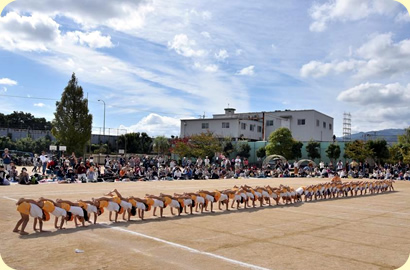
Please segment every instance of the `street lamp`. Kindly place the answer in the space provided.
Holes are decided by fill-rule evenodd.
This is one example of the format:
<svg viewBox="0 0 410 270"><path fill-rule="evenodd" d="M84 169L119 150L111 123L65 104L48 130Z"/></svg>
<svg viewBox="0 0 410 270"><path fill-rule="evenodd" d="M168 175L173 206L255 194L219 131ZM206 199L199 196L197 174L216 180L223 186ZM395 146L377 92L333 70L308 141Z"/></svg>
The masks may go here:
<svg viewBox="0 0 410 270"><path fill-rule="evenodd" d="M98 101L99 101L103 102L104 106L104 115L103 130L103 135L105 139L105 117L106 105L104 100L99 99Z"/></svg>

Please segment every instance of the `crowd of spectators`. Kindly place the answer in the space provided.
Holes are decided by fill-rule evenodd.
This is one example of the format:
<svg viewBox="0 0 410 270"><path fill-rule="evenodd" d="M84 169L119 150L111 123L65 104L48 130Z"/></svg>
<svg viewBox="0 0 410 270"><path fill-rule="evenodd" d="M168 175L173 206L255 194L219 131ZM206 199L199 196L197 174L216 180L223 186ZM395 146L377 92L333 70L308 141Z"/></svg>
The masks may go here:
<svg viewBox="0 0 410 270"><path fill-rule="evenodd" d="M321 162L317 165L312 162L305 164L297 162L290 163L286 161L278 160L268 164L250 165L248 159L237 156L234 160L221 155L211 158L207 156L203 158L191 159L184 157L178 161L162 156L136 155L128 157L122 156L111 156L107 155L101 165L94 161L93 156L86 159L74 155L57 157L43 152L39 156L35 155L31 172L24 167L18 173L13 162L6 164L3 157L4 166L0 166L0 180L3 185L9 182L17 182L21 184L35 184L42 181L63 183L82 182L136 181L169 180L188 180L211 179L284 177L319 177L324 178L333 177L336 173L342 178L359 178L382 179L410 180L410 171L409 164L405 165L398 163L393 165L389 164L376 164L372 166L368 163L349 162L345 164L340 160L335 164Z"/></svg>

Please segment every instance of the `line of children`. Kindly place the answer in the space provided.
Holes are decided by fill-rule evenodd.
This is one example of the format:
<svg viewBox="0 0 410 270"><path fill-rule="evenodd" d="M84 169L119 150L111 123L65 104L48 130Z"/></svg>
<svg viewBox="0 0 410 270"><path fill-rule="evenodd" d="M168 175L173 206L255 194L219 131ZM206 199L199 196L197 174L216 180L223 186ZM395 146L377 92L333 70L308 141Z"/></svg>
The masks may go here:
<svg viewBox="0 0 410 270"><path fill-rule="evenodd" d="M123 220L128 221L138 213L138 217L143 220L145 211L150 211L153 207L153 216L156 216L156 209L160 207L160 217L163 218L163 209L169 206L171 214L180 216L183 212L187 214L187 206L190 210L189 212L192 216L194 207L196 212L208 211L208 206L213 214L213 204L218 201L218 209L222 210L222 204L228 211L230 200L232 200L230 207L233 208L236 201L236 209L240 209L241 204L244 208L255 207L258 201L261 208L266 204L271 205L271 198L278 206L281 198L284 204L300 202L304 196L305 201L315 199L337 198L341 196L351 196L364 195L368 192L372 194L394 191L393 180L341 182L340 179L333 179L332 182L313 185L306 187L301 187L296 190L288 186L281 185L277 188L268 186L254 188L247 185L235 186L231 189L209 191L205 190L200 190L196 192L175 193L171 195L162 193L158 196L147 194L142 198L131 196L125 197L116 189L109 192L103 197L86 200L79 200L75 202L60 199L54 200L41 197L37 200L21 198L16 204L21 217L13 231L22 235L28 234L25 230L30 216L34 218L33 230L37 232L37 223L39 223L39 231L43 233L43 221L48 221L51 214L55 216L54 228L62 230L64 221L73 221L78 226L77 220L84 226L86 221L90 222L91 213L94 217L93 223L96 224L98 216L104 213L104 208L109 212L109 221L118 222L118 216L122 214ZM114 213L114 219L111 218Z"/></svg>

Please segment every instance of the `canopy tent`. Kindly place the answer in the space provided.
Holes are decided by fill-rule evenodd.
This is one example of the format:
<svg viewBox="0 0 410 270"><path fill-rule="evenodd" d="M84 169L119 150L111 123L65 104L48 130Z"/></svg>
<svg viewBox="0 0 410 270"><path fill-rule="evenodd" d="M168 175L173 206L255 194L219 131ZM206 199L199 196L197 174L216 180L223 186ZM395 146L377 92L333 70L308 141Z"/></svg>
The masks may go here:
<svg viewBox="0 0 410 270"><path fill-rule="evenodd" d="M309 159L301 159L303 160L299 160L298 163L299 168L303 168L302 167L311 165L313 167L317 166L315 165L317 164L313 161Z"/></svg>
<svg viewBox="0 0 410 270"><path fill-rule="evenodd" d="M263 164L263 165L272 164L276 164L279 160L283 163L287 161L286 158L280 155L270 155L264 159Z"/></svg>

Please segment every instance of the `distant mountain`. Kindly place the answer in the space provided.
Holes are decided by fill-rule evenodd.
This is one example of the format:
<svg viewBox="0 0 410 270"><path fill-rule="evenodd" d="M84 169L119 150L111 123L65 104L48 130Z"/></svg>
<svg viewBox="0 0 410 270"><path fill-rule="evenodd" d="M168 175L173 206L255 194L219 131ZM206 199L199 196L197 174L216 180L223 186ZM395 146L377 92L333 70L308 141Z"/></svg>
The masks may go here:
<svg viewBox="0 0 410 270"><path fill-rule="evenodd" d="M366 140L385 139L387 142L392 143L397 142L397 137L398 135L402 135L406 132L405 131L404 129L386 129L382 130L365 132L361 132L353 134L351 136L352 141L355 140ZM338 137L337 140L339 141L343 141L343 137Z"/></svg>

